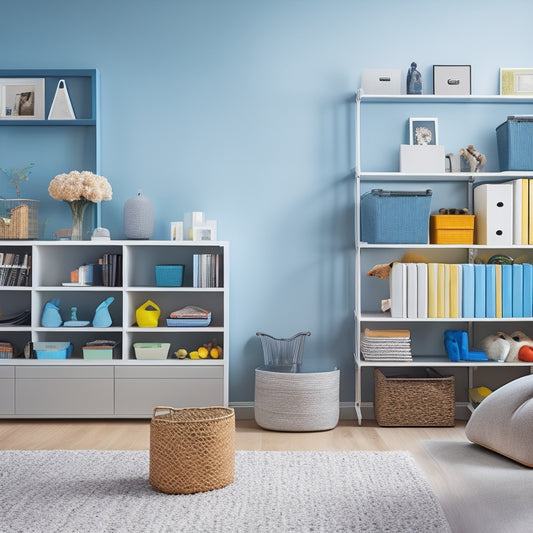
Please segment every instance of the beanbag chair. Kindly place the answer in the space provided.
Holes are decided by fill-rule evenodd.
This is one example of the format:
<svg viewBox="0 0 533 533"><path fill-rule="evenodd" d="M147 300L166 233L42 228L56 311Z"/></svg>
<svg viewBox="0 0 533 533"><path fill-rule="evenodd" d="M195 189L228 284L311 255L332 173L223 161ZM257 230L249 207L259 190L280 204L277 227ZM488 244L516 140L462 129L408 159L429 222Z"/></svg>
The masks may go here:
<svg viewBox="0 0 533 533"><path fill-rule="evenodd" d="M507 457L528 467L533 467L533 375L528 375L512 381L501 387L485 398L473 412L465 428L466 436L470 441Z"/></svg>

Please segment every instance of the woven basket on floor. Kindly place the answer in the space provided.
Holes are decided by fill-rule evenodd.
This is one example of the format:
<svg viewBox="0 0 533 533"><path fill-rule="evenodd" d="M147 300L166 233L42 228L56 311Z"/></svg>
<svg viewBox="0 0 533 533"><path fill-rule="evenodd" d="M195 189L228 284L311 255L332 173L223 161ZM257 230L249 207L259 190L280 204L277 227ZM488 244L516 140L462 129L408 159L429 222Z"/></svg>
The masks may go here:
<svg viewBox="0 0 533 533"><path fill-rule="evenodd" d="M455 376L432 377L422 376L423 369L419 369L421 374L410 377L398 377L386 376L380 369L374 369L374 409L376 420L380 426L418 426L422 427L439 426L455 426Z"/></svg>
<svg viewBox="0 0 533 533"><path fill-rule="evenodd" d="M157 490L170 494L187 494L208 491L229 485L234 481L235 461L235 418L233 409L222 407L189 408L177 409L170 407L155 407L151 421L150 430L150 454L149 477L150 484Z"/></svg>

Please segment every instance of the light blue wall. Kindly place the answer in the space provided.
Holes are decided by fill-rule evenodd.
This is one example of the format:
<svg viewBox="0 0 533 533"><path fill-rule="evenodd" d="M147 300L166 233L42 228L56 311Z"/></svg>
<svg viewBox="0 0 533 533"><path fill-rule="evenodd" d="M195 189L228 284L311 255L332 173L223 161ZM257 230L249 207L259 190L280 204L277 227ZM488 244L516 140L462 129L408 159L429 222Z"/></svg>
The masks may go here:
<svg viewBox="0 0 533 533"><path fill-rule="evenodd" d="M363 68L385 67L406 69L413 59L419 63L427 91L431 92L432 64L472 64L473 93L498 93L498 67L531 66L533 3L529 0L446 1L342 0L28 0L2 3L0 43L4 68L99 68L102 81L102 172L113 184L114 199L103 206L103 221L115 238L123 238L122 213L124 202L141 188L157 207L156 238L167 238L170 220L181 220L185 211L202 210L219 222L219 238L231 241L231 347L230 402L253 401L253 368L262 362L262 354L256 330L284 337L305 329L313 332L306 345L305 359L323 359L342 368L342 401L353 401L353 209L352 176L354 164L354 94ZM33 178L48 183L53 176L38 176L38 160ZM14 162L0 160L0 167L12 167ZM381 147L372 146L376 158Z"/></svg>

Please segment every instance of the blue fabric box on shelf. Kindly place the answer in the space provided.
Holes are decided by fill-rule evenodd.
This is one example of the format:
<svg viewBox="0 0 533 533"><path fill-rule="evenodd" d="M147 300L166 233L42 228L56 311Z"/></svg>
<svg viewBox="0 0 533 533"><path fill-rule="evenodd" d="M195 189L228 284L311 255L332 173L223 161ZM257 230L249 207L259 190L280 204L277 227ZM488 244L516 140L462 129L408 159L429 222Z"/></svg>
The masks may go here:
<svg viewBox="0 0 533 533"><path fill-rule="evenodd" d="M374 189L363 194L360 203L361 241L374 244L423 244L428 242L428 235L430 208L432 193L430 189L423 191L391 191L380 189Z"/></svg>
<svg viewBox="0 0 533 533"><path fill-rule="evenodd" d="M156 282L156 286L169 287L181 287L183 282L183 275L184 265L156 265L155 268Z"/></svg>
<svg viewBox="0 0 533 533"><path fill-rule="evenodd" d="M513 117L508 117L507 121L501 124L496 128L499 164L501 171L522 171L533 170L533 116L517 116Z"/></svg>

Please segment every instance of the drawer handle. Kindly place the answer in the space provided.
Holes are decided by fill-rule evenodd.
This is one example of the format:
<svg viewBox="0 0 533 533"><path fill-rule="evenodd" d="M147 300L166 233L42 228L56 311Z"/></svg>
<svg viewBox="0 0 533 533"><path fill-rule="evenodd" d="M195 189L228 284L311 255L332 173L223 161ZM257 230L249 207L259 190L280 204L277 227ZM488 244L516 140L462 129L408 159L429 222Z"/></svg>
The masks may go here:
<svg viewBox="0 0 533 533"><path fill-rule="evenodd" d="M460 83L459 79L448 79L447 81L448 85L459 85Z"/></svg>

